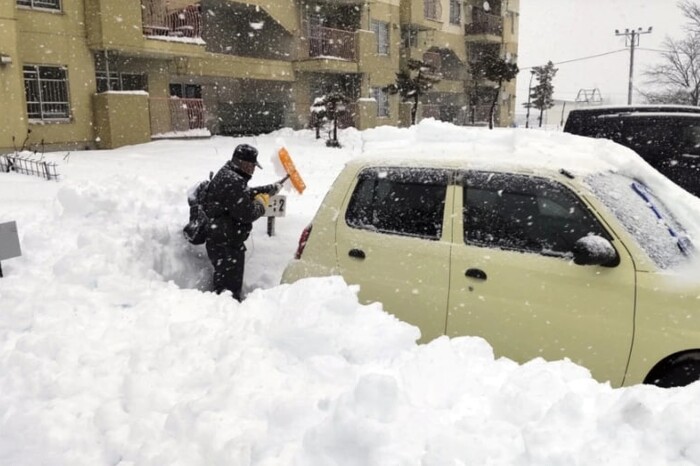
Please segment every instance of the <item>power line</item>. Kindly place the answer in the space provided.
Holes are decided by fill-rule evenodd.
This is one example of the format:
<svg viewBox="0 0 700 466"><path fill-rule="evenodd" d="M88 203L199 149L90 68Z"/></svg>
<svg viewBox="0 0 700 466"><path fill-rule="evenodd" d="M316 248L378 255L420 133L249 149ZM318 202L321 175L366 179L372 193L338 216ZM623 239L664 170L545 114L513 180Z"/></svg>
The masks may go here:
<svg viewBox="0 0 700 466"><path fill-rule="evenodd" d="M620 49L599 54L590 56L573 59L568 60L554 63L552 64L556 65L566 64L568 63L587 60L604 56L622 52L628 50L625 48ZM535 66L530 66L528 67L523 67L519 70L526 70L534 68ZM538 66L542 65L535 65Z"/></svg>

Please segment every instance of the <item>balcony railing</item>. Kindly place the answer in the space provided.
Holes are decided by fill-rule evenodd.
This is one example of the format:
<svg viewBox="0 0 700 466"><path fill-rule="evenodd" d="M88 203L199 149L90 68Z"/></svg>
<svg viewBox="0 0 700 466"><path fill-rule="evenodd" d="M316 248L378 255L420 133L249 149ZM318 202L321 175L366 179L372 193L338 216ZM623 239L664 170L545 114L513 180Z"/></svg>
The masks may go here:
<svg viewBox="0 0 700 466"><path fill-rule="evenodd" d="M355 33L351 31L336 29L315 25L309 25L309 57L328 57L339 58L351 61L355 61Z"/></svg>
<svg viewBox="0 0 700 466"><path fill-rule="evenodd" d="M199 5L190 5L186 7L175 10L169 9L165 0L141 0L142 8L143 34L147 36L181 37L184 38L201 38L201 10Z"/></svg>
<svg viewBox="0 0 700 466"><path fill-rule="evenodd" d="M476 7L472 7L472 22L465 25L465 34L468 35L483 34L498 35L498 36L502 35L503 29L503 18L498 15L487 13L484 9Z"/></svg>
<svg viewBox="0 0 700 466"><path fill-rule="evenodd" d="M185 132L190 130L205 129L205 108L202 99L167 97L165 98L150 98L149 101L151 117L151 131L153 135L174 132Z"/></svg>

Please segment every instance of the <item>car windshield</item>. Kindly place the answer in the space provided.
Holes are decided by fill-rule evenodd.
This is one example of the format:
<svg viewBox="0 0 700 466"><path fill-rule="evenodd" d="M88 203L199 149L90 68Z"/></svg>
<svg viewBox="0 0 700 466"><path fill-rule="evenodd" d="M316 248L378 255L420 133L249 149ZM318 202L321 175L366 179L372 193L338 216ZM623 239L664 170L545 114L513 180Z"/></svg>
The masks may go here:
<svg viewBox="0 0 700 466"><path fill-rule="evenodd" d="M693 246L686 234L686 229L680 224L660 198L653 193L650 189L641 183L630 178L616 173L606 173L589 176L586 180L591 189L613 213L649 256L660 268L666 269L686 262L688 257L693 253Z"/></svg>

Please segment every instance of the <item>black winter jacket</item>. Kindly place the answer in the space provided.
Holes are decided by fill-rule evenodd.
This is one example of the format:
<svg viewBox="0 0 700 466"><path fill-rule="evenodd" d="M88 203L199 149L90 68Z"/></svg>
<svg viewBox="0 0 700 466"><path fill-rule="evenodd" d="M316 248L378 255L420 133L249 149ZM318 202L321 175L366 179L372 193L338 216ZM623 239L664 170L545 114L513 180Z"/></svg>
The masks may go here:
<svg viewBox="0 0 700 466"><path fill-rule="evenodd" d="M209 223L207 231L207 243L242 245L249 235L252 228L252 223L264 214L265 209L262 203L254 200L254 196L259 193L269 193L275 191L275 184L252 188L248 188L247 184L250 177L236 170L230 160L216 174L209 183L204 209L209 219Z"/></svg>

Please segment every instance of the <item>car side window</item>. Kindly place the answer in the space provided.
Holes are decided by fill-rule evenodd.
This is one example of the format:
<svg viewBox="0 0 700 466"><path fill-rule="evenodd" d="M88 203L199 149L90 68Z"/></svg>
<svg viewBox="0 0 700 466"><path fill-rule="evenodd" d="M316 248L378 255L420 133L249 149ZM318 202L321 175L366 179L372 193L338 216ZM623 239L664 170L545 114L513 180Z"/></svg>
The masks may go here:
<svg viewBox="0 0 700 466"><path fill-rule="evenodd" d="M369 169L362 172L352 195L345 218L348 225L354 228L372 230L382 233L419 237L429 239L439 239L442 232L444 210L448 176L446 172L441 170L392 168L390 169Z"/></svg>
<svg viewBox="0 0 700 466"><path fill-rule="evenodd" d="M577 240L588 235L597 235L610 239L608 234L577 196L566 187L554 181L534 176L480 172L471 172L466 177L466 187L463 191L464 240L466 244L516 250L556 256L570 256Z"/></svg>

